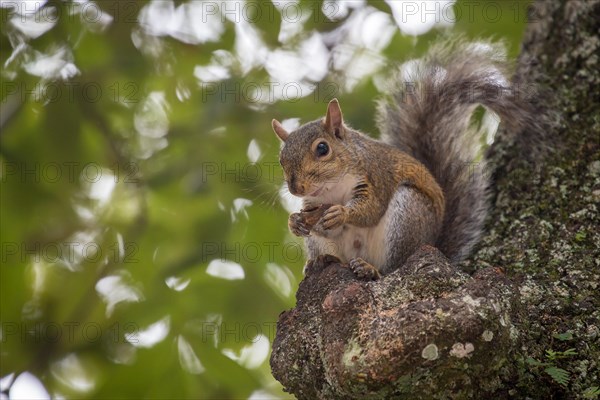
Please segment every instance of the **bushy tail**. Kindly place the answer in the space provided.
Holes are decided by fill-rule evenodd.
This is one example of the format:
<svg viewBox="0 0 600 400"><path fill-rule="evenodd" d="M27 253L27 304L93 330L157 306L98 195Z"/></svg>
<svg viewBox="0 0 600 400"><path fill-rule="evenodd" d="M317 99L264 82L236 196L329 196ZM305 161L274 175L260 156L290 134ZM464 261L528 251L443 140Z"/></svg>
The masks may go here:
<svg viewBox="0 0 600 400"><path fill-rule="evenodd" d="M478 128L473 127L472 118L476 105L482 105L496 113L511 131L518 131L535 122L525 100L524 93L512 86L506 76L507 69L503 48L497 44L483 43L444 42L437 46L422 60L407 62L401 69L390 99L380 101L377 119L383 140L410 154L428 167L444 191L446 198L446 213L437 247L453 261L459 261L465 258L480 238L488 211L488 178L481 147L484 141Z"/></svg>

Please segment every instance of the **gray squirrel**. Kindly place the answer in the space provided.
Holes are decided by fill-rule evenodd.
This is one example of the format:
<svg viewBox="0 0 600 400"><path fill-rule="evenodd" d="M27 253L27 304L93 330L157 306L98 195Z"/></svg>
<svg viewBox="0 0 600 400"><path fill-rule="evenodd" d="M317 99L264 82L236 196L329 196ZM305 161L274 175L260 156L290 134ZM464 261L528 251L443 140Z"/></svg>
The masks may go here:
<svg viewBox="0 0 600 400"><path fill-rule="evenodd" d="M480 172L486 168L481 160L475 173L472 166L477 156L479 138L470 123L476 105L481 105L493 111L512 126L519 126L532 120L531 112L520 93L506 78L507 66L497 44L453 42L436 45L423 60L410 64L410 71L400 71L389 97L379 102L376 120L381 132L381 140L376 140L350 127L344 121L339 103L335 98L329 103L325 117L305 124L290 133L276 120L271 121L274 131L284 143L280 153L280 160L289 191L303 199L303 211L289 215L289 228L293 234L305 237L309 256L305 269L322 268L333 262L347 263L357 276L363 279L376 279L397 269L424 243L438 247L453 263L466 258L480 238L488 211L488 177Z"/></svg>

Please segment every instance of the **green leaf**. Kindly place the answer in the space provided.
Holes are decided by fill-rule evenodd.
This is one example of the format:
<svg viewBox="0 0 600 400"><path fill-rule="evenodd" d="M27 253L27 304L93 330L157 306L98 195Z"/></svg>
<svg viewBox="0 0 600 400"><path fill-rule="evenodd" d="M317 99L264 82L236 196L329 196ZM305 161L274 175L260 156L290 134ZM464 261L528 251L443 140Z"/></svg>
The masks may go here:
<svg viewBox="0 0 600 400"><path fill-rule="evenodd" d="M577 352L575 348L571 348L561 353L565 357L577 355Z"/></svg>
<svg viewBox="0 0 600 400"><path fill-rule="evenodd" d="M546 366L550 364L542 362L541 362L533 358L529 357L526 360L526 361L529 365L538 366Z"/></svg>
<svg viewBox="0 0 600 400"><path fill-rule="evenodd" d="M586 239L587 235L588 234L584 231L579 231L575 236L575 240L578 242L582 242Z"/></svg>
<svg viewBox="0 0 600 400"><path fill-rule="evenodd" d="M573 336L571 332L563 332L565 333L557 334L558 333L553 334L553 337L561 341L565 341L572 340L573 338Z"/></svg>
<svg viewBox="0 0 600 400"><path fill-rule="evenodd" d="M561 368L555 367L557 366L551 366L553 367L549 367L544 370L555 382L564 387L566 387L568 384L570 377L570 376L569 372Z"/></svg>
<svg viewBox="0 0 600 400"><path fill-rule="evenodd" d="M588 399L597 399L600 395L600 387L596 386L592 386L585 390L582 394L583 398Z"/></svg>
<svg viewBox="0 0 600 400"><path fill-rule="evenodd" d="M547 358L551 361L556 361L554 360L566 358L573 356L578 354L575 348L570 348L564 351L558 351L556 352L552 350L546 350L546 358Z"/></svg>
<svg viewBox="0 0 600 400"><path fill-rule="evenodd" d="M557 352L554 351L550 349L549 349L547 350L546 351L546 358L552 361L556 360L558 357Z"/></svg>

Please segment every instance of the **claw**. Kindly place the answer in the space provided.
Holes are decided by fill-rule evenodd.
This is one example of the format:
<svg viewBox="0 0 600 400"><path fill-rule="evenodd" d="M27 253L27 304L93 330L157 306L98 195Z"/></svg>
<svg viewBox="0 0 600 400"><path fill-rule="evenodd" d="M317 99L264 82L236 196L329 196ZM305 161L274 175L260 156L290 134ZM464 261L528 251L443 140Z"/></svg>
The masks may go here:
<svg viewBox="0 0 600 400"><path fill-rule="evenodd" d="M350 260L349 265L350 268L359 279L364 280L376 280L381 277L378 269L361 258L354 258Z"/></svg>
<svg viewBox="0 0 600 400"><path fill-rule="evenodd" d="M344 206L338 205L330 207L323 217L321 222L323 229L328 230L339 226L345 223L345 211Z"/></svg>

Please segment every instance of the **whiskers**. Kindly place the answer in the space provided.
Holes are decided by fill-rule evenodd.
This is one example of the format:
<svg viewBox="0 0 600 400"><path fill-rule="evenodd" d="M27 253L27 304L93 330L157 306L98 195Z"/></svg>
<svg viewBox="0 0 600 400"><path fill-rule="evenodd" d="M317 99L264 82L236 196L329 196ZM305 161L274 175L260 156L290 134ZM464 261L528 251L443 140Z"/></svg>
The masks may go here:
<svg viewBox="0 0 600 400"><path fill-rule="evenodd" d="M245 188L242 190L250 195L246 196L251 199L254 203L264 207L269 208L271 212L274 210L280 196L280 191L282 188L281 183L271 182L265 182L261 181L256 183L253 187ZM287 192L287 184L283 183L285 187Z"/></svg>
<svg viewBox="0 0 600 400"><path fill-rule="evenodd" d="M294 195L289 191L289 187L285 181L280 188L278 193L281 200L282 206L283 204L284 209L290 213L299 212L302 208L303 204L303 200L301 198Z"/></svg>
<svg viewBox="0 0 600 400"><path fill-rule="evenodd" d="M278 207L277 203L281 204L285 210L291 213L299 211L302 207L302 199L290 193L287 182L283 178L280 167L274 168L276 162L265 164L269 167L268 172L264 172L260 179L255 179L252 185L246 187L242 190L247 193L246 197L253 201L257 205L268 208L270 212L274 212Z"/></svg>

